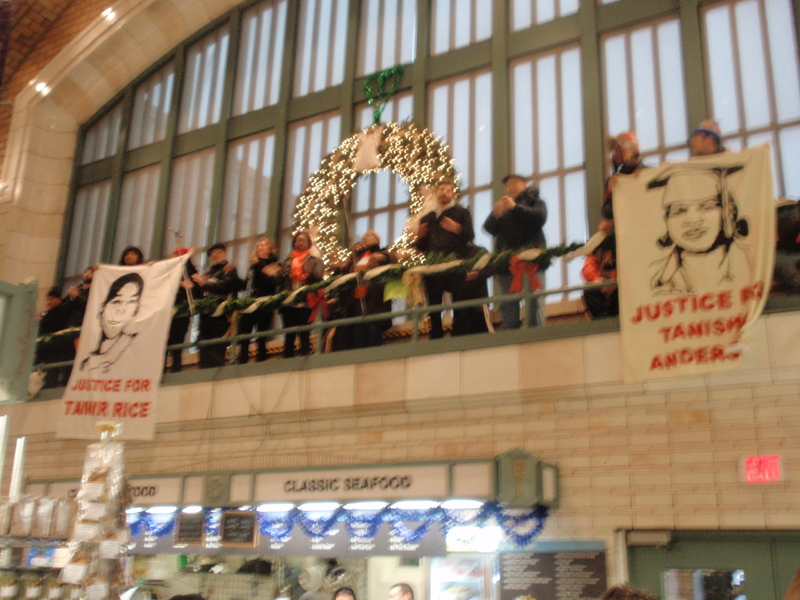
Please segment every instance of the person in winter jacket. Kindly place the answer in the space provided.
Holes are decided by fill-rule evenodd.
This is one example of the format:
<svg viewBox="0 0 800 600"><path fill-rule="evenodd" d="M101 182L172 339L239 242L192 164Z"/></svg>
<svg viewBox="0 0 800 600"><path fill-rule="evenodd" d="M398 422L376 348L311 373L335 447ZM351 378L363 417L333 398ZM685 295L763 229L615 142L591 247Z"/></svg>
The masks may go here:
<svg viewBox="0 0 800 600"><path fill-rule="evenodd" d="M294 235L292 244L293 250L281 266L275 265L269 265L269 271L277 275L280 289L290 291L295 291L305 286L321 281L324 273L324 264L321 259L311 254L312 242L310 235L305 230ZM308 324L312 314L312 309L303 301L289 305L283 306L280 310L285 328L294 327ZM292 358L295 354L295 343L298 333L286 333L284 343L284 358ZM299 333L301 355L311 355L310 335L309 331Z"/></svg>
<svg viewBox="0 0 800 600"><path fill-rule="evenodd" d="M250 258L251 263L245 284L250 296L254 298L259 298L274 295L277 291L277 282L274 274L276 270L272 265L279 265L273 241L268 238L260 238ZM274 310L258 310L252 313L240 313L238 319L238 335L251 333L255 327L256 332L272 330ZM267 360L267 337L258 337L257 342L257 349L256 362ZM237 355L237 364L244 364L248 361L249 353L249 340L244 340L239 343L239 351Z"/></svg>
<svg viewBox="0 0 800 600"><path fill-rule="evenodd" d="M217 242L206 251L211 263L203 275L197 274L192 276L193 281L199 285L206 297L213 297L223 300L230 298L240 290L241 283L235 267L228 263L226 245ZM200 314L200 324L199 339L204 340L221 338L225 335L229 327L228 317L223 315L217 317L206 314ZM200 346L200 368L206 368L223 366L225 362L226 343Z"/></svg>
<svg viewBox="0 0 800 600"><path fill-rule="evenodd" d="M497 201L484 224L484 229L495 238L495 251L500 252L511 249L525 249L533 247L546 248L546 241L543 229L547 219L547 206L540 197L538 187L534 185L528 186L526 179L522 175L511 174L502 179L507 193ZM520 307L518 301L502 302L500 307L504 329L520 328ZM508 294L513 280L513 275L508 270L496 274L502 294ZM540 302L535 311L537 325L544 325L544 313ZM542 274L536 276L544 283Z"/></svg>

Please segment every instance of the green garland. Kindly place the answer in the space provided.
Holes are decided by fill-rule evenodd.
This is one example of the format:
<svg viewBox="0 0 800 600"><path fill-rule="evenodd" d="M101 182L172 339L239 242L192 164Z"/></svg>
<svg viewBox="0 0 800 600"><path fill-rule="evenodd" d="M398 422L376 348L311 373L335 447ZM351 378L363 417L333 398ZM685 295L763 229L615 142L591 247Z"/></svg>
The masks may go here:
<svg viewBox="0 0 800 600"><path fill-rule="evenodd" d="M405 65L401 64L386 70L366 76L364 82L364 93L367 99L368 104L373 108L373 125L378 125L381 121L382 113L388 102L397 92L405 70ZM387 92L386 87L389 82L393 83L391 89ZM374 84L378 90L372 89Z"/></svg>
<svg viewBox="0 0 800 600"><path fill-rule="evenodd" d="M259 299L250 297L227 300L210 297L195 300L192 304L193 313L211 315L216 312L221 302L226 302L222 312L226 316L230 316L236 312L245 310L257 301L261 301L255 312L272 311L282 306L291 295L290 291L284 291L274 295ZM512 257L533 247L519 248L491 254L487 266L481 270L482 275L487 277L499 271L507 271ZM580 248L583 244L574 243L560 245L545 250L536 258L530 262L537 264L543 270L549 267L553 260ZM383 285L387 283L402 280L403 275L412 265L396 264L372 279L363 282L363 285ZM57 342L54 338L71 339L79 337L80 328L70 328L37 338L37 347L40 351ZM307 293L325 289L342 276L338 274L306 287L302 293L295 295L292 305L305 304ZM464 273L472 271L479 260L488 253L484 250L448 269L444 273ZM421 265L430 266L459 260L455 254L446 255L432 252ZM336 287L333 293L356 288L359 284L357 278L352 278ZM176 307L175 317L187 316L191 315L188 303L182 303Z"/></svg>

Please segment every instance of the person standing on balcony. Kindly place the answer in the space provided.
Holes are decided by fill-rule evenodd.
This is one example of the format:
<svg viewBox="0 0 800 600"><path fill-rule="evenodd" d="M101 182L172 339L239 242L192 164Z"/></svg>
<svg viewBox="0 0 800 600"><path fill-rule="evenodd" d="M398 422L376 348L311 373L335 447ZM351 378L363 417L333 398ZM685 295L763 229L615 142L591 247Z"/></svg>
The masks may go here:
<svg viewBox="0 0 800 600"><path fill-rule="evenodd" d="M437 203L436 208L421 218L417 234L416 248L427 256L434 254L445 256L452 255L457 259L469 258L474 247L470 244L474 238L474 232L471 214L468 209L457 203L455 185L452 181L444 180L438 183L435 190ZM443 292L450 292L454 301L466 299L471 296L467 293L464 274L444 274L430 275L425 278L425 286L429 305L442 304ZM430 339L443 338L443 332L441 312L435 311L430 313ZM454 331L458 329L455 322L459 320L470 320L470 312L481 309L456 309L454 313Z"/></svg>
<svg viewBox="0 0 800 600"><path fill-rule="evenodd" d="M296 291L305 286L320 282L324 274L324 264L322 260L311 253L313 244L310 234L306 231L300 231L294 235L292 242L293 250L283 264L274 263L267 266L265 275L278 277L279 287L286 291ZM282 306L279 310L282 316L284 328L296 327L309 324L313 311L304 300L299 303ZM299 333L285 333L284 338L284 358L291 358L295 356L295 343ZM300 355L307 356L311 354L310 331L299 332L300 344Z"/></svg>
<svg viewBox="0 0 800 600"><path fill-rule="evenodd" d="M694 131L689 141L689 145L692 157L706 156L725 152L726 150L722 143L721 136L721 129L718 123L711 119L706 119L700 123Z"/></svg>
<svg viewBox="0 0 800 600"><path fill-rule="evenodd" d="M274 276L276 268L269 265L279 265L274 242L268 238L260 238L250 258L251 263L246 282L246 288L252 298L260 298L274 295L277 291L277 282ZM239 335L251 333L255 327L256 332L267 331L272 329L274 310L260 310L253 313L239 313L238 330ZM256 362L266 361L267 356L267 337L259 337L256 341L257 351ZM248 362L250 341L244 340L239 342L239 351L237 355L237 364L244 364Z"/></svg>
<svg viewBox="0 0 800 600"><path fill-rule="evenodd" d="M221 243L216 243L207 250L207 255L210 259L210 264L204 274L193 274L191 279L202 288L204 296L227 300L240 290L241 284L236 268L228 263L226 246ZM216 317L208 314L200 314L199 340L215 339L223 337L228 330L229 324L228 318L224 315ZM226 343L200 346L200 368L206 368L223 366L225 362Z"/></svg>
<svg viewBox="0 0 800 600"><path fill-rule="evenodd" d="M502 252L506 250L536 248L546 248L546 242L543 227L547 219L547 206L540 196L538 186L534 184L528 186L525 177L515 174L510 174L503 178L507 193L497 201L484 224L484 229L495 238L495 252ZM515 329L520 327L520 307L518 301L502 302L500 306L503 329ZM502 295L510 293L513 277L509 270L496 273ZM536 314L535 325L544 325L544 313L541 301L532 300L536 303L535 311L531 314ZM537 275L543 284L543 274Z"/></svg>

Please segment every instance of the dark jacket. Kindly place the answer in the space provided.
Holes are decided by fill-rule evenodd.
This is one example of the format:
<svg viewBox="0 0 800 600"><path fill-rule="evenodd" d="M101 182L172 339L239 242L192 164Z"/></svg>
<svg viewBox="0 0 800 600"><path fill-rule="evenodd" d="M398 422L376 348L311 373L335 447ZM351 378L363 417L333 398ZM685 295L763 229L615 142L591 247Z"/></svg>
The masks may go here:
<svg viewBox="0 0 800 600"><path fill-rule="evenodd" d="M444 210L438 217L435 211L430 212L421 218L420 225L428 224L427 234L417 239L416 248L424 254L436 253L453 254L462 259L468 257L468 245L474 238L474 231L470 211L456 203L455 205ZM458 235L446 230L441 226L441 222L446 216L461 225L461 231Z"/></svg>
<svg viewBox="0 0 800 600"><path fill-rule="evenodd" d="M277 256L274 254L265 259L259 258L256 263L251 265L248 273L246 286L250 292L250 296L256 298L264 297L274 295L277 291L277 283L276 279L263 273L263 268L278 261Z"/></svg>
<svg viewBox="0 0 800 600"><path fill-rule="evenodd" d="M79 295L74 299L68 296L64 300L63 305L68 327L82 327L83 322L88 300L89 292L90 288L85 288L81 285Z"/></svg>
<svg viewBox="0 0 800 600"><path fill-rule="evenodd" d="M341 318L359 316L363 314L377 314L391 311L391 301L383 301L384 285L376 284L366 285L363 305L352 289L337 292L336 313L337 318ZM376 245L361 249L355 252L348 261L333 270L334 274L343 274L357 272L359 268L358 263L366 253L370 254L377 266L397 263L396 257L387 249ZM385 328L392 326L390 322Z"/></svg>
<svg viewBox="0 0 800 600"><path fill-rule="evenodd" d="M59 305L52 308L41 313L40 318L38 335L43 335L57 332L65 329L69 327L69 304L63 300Z"/></svg>
<svg viewBox="0 0 800 600"><path fill-rule="evenodd" d="M547 207L544 201L540 198L538 189L534 187L529 187L516 197L515 201L516 205L498 218L491 212L484 223L484 229L495 238L495 251L499 252L509 249L515 249L533 246L541 248L547 247L543 227L547 219Z"/></svg>
<svg viewBox="0 0 800 600"><path fill-rule="evenodd" d="M237 293L241 289L242 284L235 267L225 272L225 268L229 262L224 261L216 265L211 265L206 269L205 276L207 280L206 284L202 286L203 291L206 297L214 297L222 299L226 299Z"/></svg>
<svg viewBox="0 0 800 600"><path fill-rule="evenodd" d="M193 285L190 292L193 300L197 300L203 297L203 288L191 279L193 275L199 273L191 260L187 260L185 264L185 272L182 276L188 276ZM174 306L179 306L189 301L189 295L186 289L181 285L177 290Z"/></svg>

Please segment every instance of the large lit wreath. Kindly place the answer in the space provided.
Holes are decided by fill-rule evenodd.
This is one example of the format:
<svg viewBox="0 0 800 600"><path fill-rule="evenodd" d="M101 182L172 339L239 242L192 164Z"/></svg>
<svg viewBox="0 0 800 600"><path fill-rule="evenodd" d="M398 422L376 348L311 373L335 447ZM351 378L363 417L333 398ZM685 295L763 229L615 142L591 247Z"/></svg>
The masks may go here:
<svg viewBox="0 0 800 600"><path fill-rule="evenodd" d="M327 266L337 264L348 259L352 251L339 243L339 211L344 208L357 180L361 175L387 169L399 175L408 187L410 194L409 218L402 234L391 246L405 263L418 262L422 257L413 249L415 216L422 208L426 196L437 182L443 179L455 181L456 177L447 146L426 130L421 131L412 123L390 123L375 125L343 141L338 148L322 160L320 168L310 176L307 187L297 201L294 217L294 232L310 230Z"/></svg>

